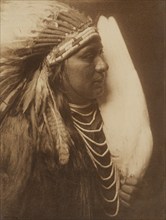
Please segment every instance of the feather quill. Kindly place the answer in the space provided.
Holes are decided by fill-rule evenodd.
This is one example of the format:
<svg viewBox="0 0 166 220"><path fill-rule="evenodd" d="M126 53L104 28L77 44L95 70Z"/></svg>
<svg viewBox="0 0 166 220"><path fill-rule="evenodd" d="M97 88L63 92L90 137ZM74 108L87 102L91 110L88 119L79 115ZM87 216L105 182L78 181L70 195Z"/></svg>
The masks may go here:
<svg viewBox="0 0 166 220"><path fill-rule="evenodd" d="M7 112L11 107L12 105L13 107L13 103L15 103L16 98L19 96L20 92L23 87L25 82L24 81L22 82L15 88L10 92L6 93L8 94L6 98L3 95L2 98L0 100L0 122L2 121L5 116Z"/></svg>
<svg viewBox="0 0 166 220"><path fill-rule="evenodd" d="M40 71L38 68L35 72L33 77L31 81L27 84L27 88L24 94L22 100L23 100L23 104L22 108L24 114L25 113L31 103L34 99L35 95L35 91L37 83L38 77L39 79Z"/></svg>
<svg viewBox="0 0 166 220"><path fill-rule="evenodd" d="M61 165L63 165L67 163L69 159L69 145L72 143L71 138L64 124L60 114L58 110L55 102L54 97L50 88L48 84L49 96L50 94L50 99L48 103L47 116L49 127L53 138L56 143L56 148L59 155L59 161Z"/></svg>
<svg viewBox="0 0 166 220"><path fill-rule="evenodd" d="M24 94L23 99L23 113L27 110L31 103L35 104L31 107L35 110L31 111L31 119L33 119L34 128L35 126L37 130L38 128L39 127L35 124L40 121L39 120L40 116L42 115L45 125L48 131L48 134L53 145L58 153L59 157L59 161L61 165L65 164L68 162L69 158L69 146L71 143L71 139L69 134L64 124L61 116L57 108L57 107L53 93L49 85L48 80L49 71L47 66L44 62L42 69L38 69L35 73L33 79L28 83L27 88ZM50 150L54 150L52 149L50 148Z"/></svg>
<svg viewBox="0 0 166 220"><path fill-rule="evenodd" d="M48 90L47 86L48 82L48 71L46 65L44 65L44 66L40 72L39 76L36 83L35 94L35 110L36 114L39 114L39 112L43 112L45 110L46 104L46 100L49 94L48 95Z"/></svg>

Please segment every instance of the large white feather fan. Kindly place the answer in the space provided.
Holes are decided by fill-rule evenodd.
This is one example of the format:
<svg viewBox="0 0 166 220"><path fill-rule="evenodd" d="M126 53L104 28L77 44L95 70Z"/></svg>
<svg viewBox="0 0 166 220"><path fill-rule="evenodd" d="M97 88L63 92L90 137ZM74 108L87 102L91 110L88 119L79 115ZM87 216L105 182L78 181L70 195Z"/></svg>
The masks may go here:
<svg viewBox="0 0 166 220"><path fill-rule="evenodd" d="M104 129L108 145L112 155L113 159L121 173L123 177L134 176L140 180L143 176L148 166L152 152L152 136L149 122L149 118L145 99L142 87L136 71L119 28L113 16L108 19L103 16L101 16L98 22L98 28L104 48L104 52L106 60L109 64L109 68L107 76L107 85L106 92L103 97L99 100L101 113L104 121Z"/></svg>

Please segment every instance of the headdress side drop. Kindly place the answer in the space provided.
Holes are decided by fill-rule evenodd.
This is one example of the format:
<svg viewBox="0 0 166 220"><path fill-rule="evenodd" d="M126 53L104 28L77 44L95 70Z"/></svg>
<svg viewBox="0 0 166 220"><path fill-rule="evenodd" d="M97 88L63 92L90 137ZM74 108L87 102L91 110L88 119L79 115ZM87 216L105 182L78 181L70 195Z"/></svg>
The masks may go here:
<svg viewBox="0 0 166 220"><path fill-rule="evenodd" d="M27 112L30 114L34 132L33 133L36 138L36 129L40 132L43 126L39 126L39 120L41 123L41 118L47 128L50 138L58 153L60 164L67 164L69 157L69 147L72 143L71 138L65 126L62 118L57 107L53 92L49 84L48 78L51 73L51 67L64 60L94 37L100 37L90 18L64 4L54 1L12 1L2 4L1 29L2 34L1 39L0 76L0 120L2 121L11 109L14 109L18 112L23 114ZM33 66L33 61L36 62L35 59L39 61L37 68Z"/></svg>

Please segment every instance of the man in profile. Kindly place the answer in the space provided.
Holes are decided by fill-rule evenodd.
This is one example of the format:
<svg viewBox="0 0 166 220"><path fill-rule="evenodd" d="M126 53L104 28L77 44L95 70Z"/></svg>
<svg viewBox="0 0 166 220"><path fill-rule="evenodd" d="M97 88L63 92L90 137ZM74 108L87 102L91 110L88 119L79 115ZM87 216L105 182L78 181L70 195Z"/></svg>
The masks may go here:
<svg viewBox="0 0 166 220"><path fill-rule="evenodd" d="M99 109L98 98L104 93L105 83L108 67L103 54L103 48L99 34L96 27L90 18L64 4L54 1L39 1L21 2L14 1L3 4L2 20L5 25L6 34L2 41L1 70L1 104L0 108L1 114L1 187L2 217L34 220L39 219L48 220L85 219L89 220L117 218L122 205L129 205L132 193L136 190L138 181L136 177L127 177L125 182L121 181L119 170L112 157L112 153L108 145L104 129L102 113Z"/></svg>

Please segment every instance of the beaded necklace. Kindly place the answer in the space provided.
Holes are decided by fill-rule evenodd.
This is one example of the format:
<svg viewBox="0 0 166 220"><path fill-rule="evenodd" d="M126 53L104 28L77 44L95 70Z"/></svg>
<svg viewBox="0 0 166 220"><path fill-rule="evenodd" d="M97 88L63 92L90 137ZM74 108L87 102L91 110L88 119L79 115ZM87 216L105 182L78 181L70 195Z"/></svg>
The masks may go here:
<svg viewBox="0 0 166 220"><path fill-rule="evenodd" d="M103 132L103 124L101 116L99 111L97 105L88 104L82 106L73 104L69 104L74 125L76 129L80 135L85 144L88 153L97 171L99 178L100 193L102 200L102 204L105 214L111 217L116 216L119 210L119 198L118 194L119 188L118 174L115 165L113 164L111 156L107 145L105 136Z"/></svg>

